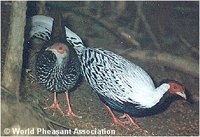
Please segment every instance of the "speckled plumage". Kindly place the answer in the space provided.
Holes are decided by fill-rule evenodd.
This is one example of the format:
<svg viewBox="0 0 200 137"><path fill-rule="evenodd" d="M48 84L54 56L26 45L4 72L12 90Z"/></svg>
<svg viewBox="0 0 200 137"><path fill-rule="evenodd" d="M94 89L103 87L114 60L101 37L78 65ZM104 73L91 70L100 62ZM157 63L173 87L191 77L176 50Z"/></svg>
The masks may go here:
<svg viewBox="0 0 200 137"><path fill-rule="evenodd" d="M73 47L67 42L65 38L65 33L63 34L53 34L57 36L55 37L57 38L51 38L51 33L53 25L53 18L48 17L40 15L37 15L32 17L32 28L30 34L31 37L34 37L42 39L46 41L44 45L38 54L36 58L36 68L35 66L36 73L36 77L39 83L43 85L47 88L48 91L57 92L64 92L67 90L69 90L74 87L78 80L81 72L80 67L80 63L78 59L78 57ZM67 50L65 54L57 53L57 56L53 51L47 49L56 43L60 43L64 45ZM55 29L59 30L59 27L63 27L61 26L55 26ZM60 35L64 35L64 36L60 36ZM57 32L60 33L62 32Z"/></svg>
<svg viewBox="0 0 200 137"><path fill-rule="evenodd" d="M69 101L68 92L75 87L77 83L79 80L81 73L80 63L77 55L73 47L67 42L64 30L63 31L64 27L62 23L61 16L57 14L56 16L55 14L56 19L55 20L52 18L40 15L33 16L31 24L32 26L30 33L30 38L34 37L39 38L45 41L44 45L43 46L38 54L36 58L35 72L37 81L42 85L49 91L54 93L54 103L49 107L47 107L53 109L57 109L63 114L64 114L59 106L57 98L56 93L63 92L65 92L67 103L68 101L68 111L66 115L66 116L75 117L79 117L72 112L71 107ZM53 22L54 20L54 24L53 26Z"/></svg>
<svg viewBox="0 0 200 137"><path fill-rule="evenodd" d="M80 63L76 54L73 48L70 49L70 51L69 56L63 58L63 60L61 64L58 64L56 55L50 51L46 50L46 48L43 48L39 53L37 57L36 64L36 77L39 83L45 86L46 87L48 91L57 92L64 92L67 90L69 90L75 86L79 78L80 74Z"/></svg>

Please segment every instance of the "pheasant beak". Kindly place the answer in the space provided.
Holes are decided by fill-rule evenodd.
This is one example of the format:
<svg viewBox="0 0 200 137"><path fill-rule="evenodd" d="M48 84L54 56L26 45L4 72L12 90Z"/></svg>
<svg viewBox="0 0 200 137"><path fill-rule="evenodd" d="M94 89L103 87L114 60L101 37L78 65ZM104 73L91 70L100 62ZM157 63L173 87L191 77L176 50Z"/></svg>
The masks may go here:
<svg viewBox="0 0 200 137"><path fill-rule="evenodd" d="M45 49L47 50L45 51L50 51L54 53L56 52L56 49L49 47Z"/></svg>
<svg viewBox="0 0 200 137"><path fill-rule="evenodd" d="M186 100L187 98L185 93L183 92L176 92L176 94L182 97Z"/></svg>
<svg viewBox="0 0 200 137"><path fill-rule="evenodd" d="M49 47L44 50L48 51L52 51L53 50Z"/></svg>

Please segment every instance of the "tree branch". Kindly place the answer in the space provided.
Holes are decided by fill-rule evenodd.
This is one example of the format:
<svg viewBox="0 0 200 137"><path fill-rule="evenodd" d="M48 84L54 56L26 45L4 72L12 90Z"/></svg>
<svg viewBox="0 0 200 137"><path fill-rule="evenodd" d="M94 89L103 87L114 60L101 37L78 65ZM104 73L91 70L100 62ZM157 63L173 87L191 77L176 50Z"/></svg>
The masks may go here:
<svg viewBox="0 0 200 137"><path fill-rule="evenodd" d="M153 32L152 31L150 26L144 14L142 9L143 3L141 0L140 2L136 2L137 9L137 13L139 17L142 21L143 22L147 32L151 38L154 43L154 44L158 50L159 48L160 50L160 45L157 40Z"/></svg>
<svg viewBox="0 0 200 137"><path fill-rule="evenodd" d="M198 48L197 50L195 47L194 47L185 39L180 35L179 36L180 39L184 45L185 46L191 50L193 52L197 54L199 54Z"/></svg>
<svg viewBox="0 0 200 137"><path fill-rule="evenodd" d="M136 58L143 61L149 61L158 62L154 64L163 64L172 68L176 69L180 71L191 75L195 77L198 77L199 75L199 66L197 61L190 59L185 58L178 56L172 55L167 53L163 53L150 50L137 50L133 51L127 51L123 52L123 51L119 54L124 55L126 55L130 57Z"/></svg>

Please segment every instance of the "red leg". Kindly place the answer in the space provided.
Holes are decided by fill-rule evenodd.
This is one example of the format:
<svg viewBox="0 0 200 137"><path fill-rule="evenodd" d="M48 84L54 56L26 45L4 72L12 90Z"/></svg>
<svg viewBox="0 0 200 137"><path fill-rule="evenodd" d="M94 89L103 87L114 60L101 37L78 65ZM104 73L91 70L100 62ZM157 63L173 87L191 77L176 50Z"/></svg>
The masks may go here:
<svg viewBox="0 0 200 137"><path fill-rule="evenodd" d="M108 108L108 106L104 104L112 118L114 122L114 124L117 124L123 127L124 128L128 129L128 127L126 127L124 122L120 121L114 114L110 108L109 106Z"/></svg>
<svg viewBox="0 0 200 137"><path fill-rule="evenodd" d="M135 126L139 129L145 132L149 132L145 130L140 127L129 115L125 113L126 114L124 114L119 118L126 118L128 120L124 122L131 124L129 125L134 125Z"/></svg>
<svg viewBox="0 0 200 137"><path fill-rule="evenodd" d="M52 105L51 106L47 106L47 107L43 109L51 109L55 111L60 111L64 116L64 114L59 105L56 92L54 92L54 101Z"/></svg>
<svg viewBox="0 0 200 137"><path fill-rule="evenodd" d="M68 92L65 92L67 104L67 114L66 112L65 116L73 118L72 117L82 118L82 116L79 116L73 113L71 107L70 103L69 98Z"/></svg>

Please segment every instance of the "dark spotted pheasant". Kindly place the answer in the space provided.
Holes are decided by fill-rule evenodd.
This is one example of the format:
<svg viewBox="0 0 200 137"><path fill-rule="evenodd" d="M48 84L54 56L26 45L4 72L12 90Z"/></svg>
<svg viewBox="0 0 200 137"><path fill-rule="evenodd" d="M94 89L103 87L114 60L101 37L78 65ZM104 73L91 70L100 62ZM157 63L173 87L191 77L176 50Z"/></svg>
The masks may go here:
<svg viewBox="0 0 200 137"><path fill-rule="evenodd" d="M31 37L35 37L40 38L46 41L43 48L42 48L38 54L36 61L36 68L35 66L36 73L36 77L39 83L43 85L49 91L54 93L54 101L52 105L46 108L48 108L60 111L63 115L64 115L64 114L59 105L57 97L57 93L60 93L65 92L65 94L67 102L67 112L65 116L74 117L80 117L75 114L72 111L70 104L68 92L76 85L81 73L80 68L80 63L79 61L76 53L72 46L66 41L66 37L63 26L60 16L55 17L55 18L54 22L51 18L49 18L53 23L53 27L51 23L51 27L47 28L43 26L45 22L48 22L44 16L39 15L32 17L32 29L30 35ZM37 33L39 32L45 32L43 33ZM44 34L48 32L48 35ZM47 37L42 38L44 37L43 36L49 36Z"/></svg>

